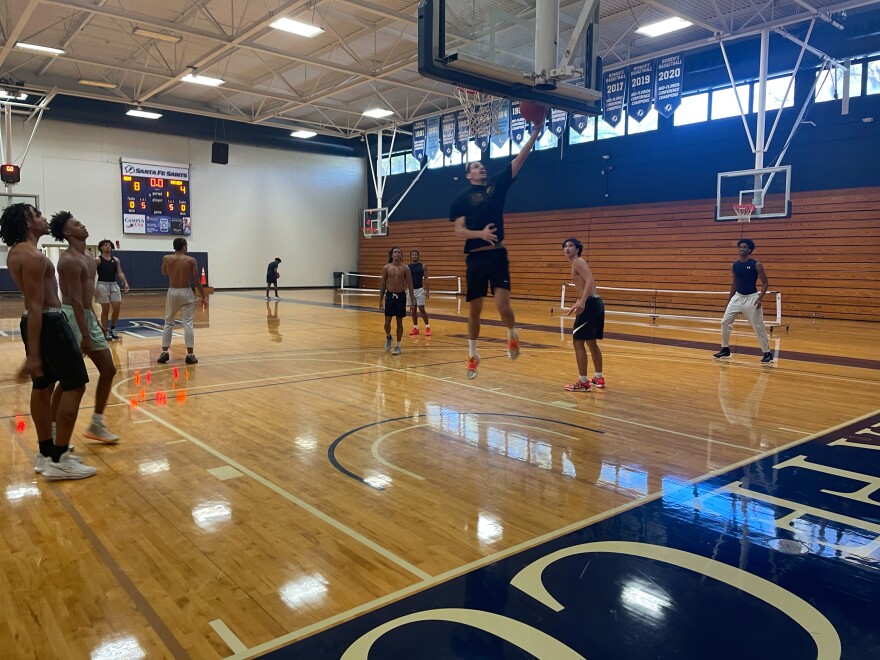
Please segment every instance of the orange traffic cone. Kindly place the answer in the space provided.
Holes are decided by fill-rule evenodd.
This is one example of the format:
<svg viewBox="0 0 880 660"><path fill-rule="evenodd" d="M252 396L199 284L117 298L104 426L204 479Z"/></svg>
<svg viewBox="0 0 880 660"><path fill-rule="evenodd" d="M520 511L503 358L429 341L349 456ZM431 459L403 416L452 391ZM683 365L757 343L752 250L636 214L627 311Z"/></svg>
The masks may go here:
<svg viewBox="0 0 880 660"><path fill-rule="evenodd" d="M202 267L201 272L201 277L200 282L203 286L207 284L206 276L206 272L204 267Z"/></svg>

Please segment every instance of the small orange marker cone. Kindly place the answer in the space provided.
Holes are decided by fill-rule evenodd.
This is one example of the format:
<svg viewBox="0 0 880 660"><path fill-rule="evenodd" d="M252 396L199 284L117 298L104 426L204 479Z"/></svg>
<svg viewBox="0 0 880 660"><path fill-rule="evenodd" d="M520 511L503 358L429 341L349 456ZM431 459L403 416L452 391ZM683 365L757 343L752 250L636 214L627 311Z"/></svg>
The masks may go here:
<svg viewBox="0 0 880 660"><path fill-rule="evenodd" d="M139 404L138 403L137 398L133 397L132 397L130 401L130 406L133 408L137 408Z"/></svg>
<svg viewBox="0 0 880 660"><path fill-rule="evenodd" d="M200 282L203 286L207 284L206 273L205 267L202 267L201 271L201 275Z"/></svg>
<svg viewBox="0 0 880 660"><path fill-rule="evenodd" d="M173 377L174 381L178 380L179 376L179 368L178 366L174 366L173 371Z"/></svg>

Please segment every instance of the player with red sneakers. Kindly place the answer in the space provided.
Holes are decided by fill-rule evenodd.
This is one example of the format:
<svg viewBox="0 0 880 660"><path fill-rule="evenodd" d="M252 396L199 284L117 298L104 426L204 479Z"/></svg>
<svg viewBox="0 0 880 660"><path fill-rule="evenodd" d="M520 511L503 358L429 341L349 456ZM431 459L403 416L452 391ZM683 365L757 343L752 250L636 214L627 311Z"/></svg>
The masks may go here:
<svg viewBox="0 0 880 660"><path fill-rule="evenodd" d="M597 342L604 335L604 304L598 293L596 284L588 264L581 256L583 247L577 238L569 238L564 241L563 250L571 265L571 278L578 292L578 299L568 311L566 315L576 314L572 337L579 374L579 378L575 383L563 386L566 391L579 392L590 392L592 387L605 389L605 381L602 371L602 355ZM588 363L586 347L588 347L596 370L595 376L588 380Z"/></svg>
<svg viewBox="0 0 880 660"><path fill-rule="evenodd" d="M519 153L502 172L489 178L483 164L478 161L468 163L465 176L471 186L452 201L449 220L453 222L456 236L466 239L464 247L467 267L467 290L466 299L469 303L468 335L469 339L469 354L467 364L467 378L475 378L480 360L477 350L483 301L491 284L496 306L508 331L508 356L516 360L520 351L514 313L510 303L510 278L507 252L503 245L504 234L503 213L506 194L531 151L540 132L539 127L534 128ZM538 118L538 124L543 123L544 116Z"/></svg>
<svg viewBox="0 0 880 660"><path fill-rule="evenodd" d="M419 336L418 319L419 311L425 324L425 336L430 338L431 334L430 322L425 307L426 301L429 296L429 282L427 266L420 261L420 255L419 251L414 249L410 253L410 257L411 261L408 265L412 276L412 283L415 296L415 300L406 300L411 307L413 327L409 334L411 336Z"/></svg>

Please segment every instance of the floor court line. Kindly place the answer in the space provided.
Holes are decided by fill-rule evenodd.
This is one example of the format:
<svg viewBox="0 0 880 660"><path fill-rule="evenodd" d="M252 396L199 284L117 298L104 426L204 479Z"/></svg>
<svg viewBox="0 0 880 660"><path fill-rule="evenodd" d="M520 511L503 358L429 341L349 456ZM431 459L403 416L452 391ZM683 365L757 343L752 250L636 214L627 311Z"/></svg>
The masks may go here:
<svg viewBox="0 0 880 660"><path fill-rule="evenodd" d="M216 619L208 623L216 633L227 645L233 653L240 653L247 650L247 647L221 619Z"/></svg>
<svg viewBox="0 0 880 660"><path fill-rule="evenodd" d="M270 490L299 507L326 524L371 550L402 569L421 579L429 579L430 575L341 522L333 518L314 506L289 492L265 477L257 473L155 414L145 409L140 409L141 413L149 417L220 460L233 467ZM122 398L118 392L118 387L132 379L123 379L113 386L112 393L118 398Z"/></svg>
<svg viewBox="0 0 880 660"><path fill-rule="evenodd" d="M459 576L559 537L655 500L667 493L678 492L719 475L781 452L880 413L878 409L778 447L707 473L684 483L678 488L659 491L566 526L435 576L421 583L414 584L323 620L250 648L243 652L231 656L226 660L244 660L264 653L375 609L383 605Z"/></svg>

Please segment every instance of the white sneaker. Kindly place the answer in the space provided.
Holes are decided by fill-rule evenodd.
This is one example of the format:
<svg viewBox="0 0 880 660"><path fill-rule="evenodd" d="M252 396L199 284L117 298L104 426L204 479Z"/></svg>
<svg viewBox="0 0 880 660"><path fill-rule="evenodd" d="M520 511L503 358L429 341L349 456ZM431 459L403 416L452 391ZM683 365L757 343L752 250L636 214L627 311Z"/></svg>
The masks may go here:
<svg viewBox="0 0 880 660"><path fill-rule="evenodd" d="M88 428L84 433L85 437L99 441L108 444L112 444L119 441L119 436L114 434L110 433L102 422L92 421Z"/></svg>
<svg viewBox="0 0 880 660"><path fill-rule="evenodd" d="M50 461L46 464L42 474L47 481L81 479L91 477L97 473L97 469L77 462L69 452L65 452L57 463Z"/></svg>
<svg viewBox="0 0 880 660"><path fill-rule="evenodd" d="M38 452L35 458L34 468L34 472L42 474L46 466L51 463L51 458L43 455ZM71 453L74 451L71 446L66 453L70 455L70 460L79 463L83 463L83 458L77 454Z"/></svg>
<svg viewBox="0 0 880 660"><path fill-rule="evenodd" d="M396 345L392 351L392 355L394 355L396 356L401 354L401 347L398 345Z"/></svg>

